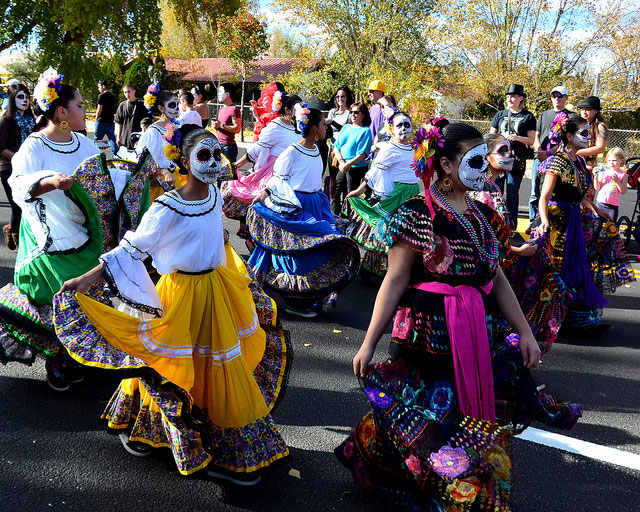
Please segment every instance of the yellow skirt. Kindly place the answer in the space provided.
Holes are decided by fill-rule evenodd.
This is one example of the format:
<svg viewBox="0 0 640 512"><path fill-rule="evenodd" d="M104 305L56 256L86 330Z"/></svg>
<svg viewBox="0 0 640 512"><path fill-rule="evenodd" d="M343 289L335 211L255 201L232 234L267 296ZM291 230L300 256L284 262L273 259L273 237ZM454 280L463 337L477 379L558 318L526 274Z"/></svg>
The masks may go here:
<svg viewBox="0 0 640 512"><path fill-rule="evenodd" d="M163 276L157 285L165 314L162 318L141 321L82 295L77 295L78 302L91 322L114 347L142 360L166 379L188 392L197 406L206 413L213 424L223 428L244 426L268 414L267 406L253 375L253 371L261 360L265 349L265 334L259 325L247 277L224 267L219 267L210 273L199 275L171 274Z"/></svg>

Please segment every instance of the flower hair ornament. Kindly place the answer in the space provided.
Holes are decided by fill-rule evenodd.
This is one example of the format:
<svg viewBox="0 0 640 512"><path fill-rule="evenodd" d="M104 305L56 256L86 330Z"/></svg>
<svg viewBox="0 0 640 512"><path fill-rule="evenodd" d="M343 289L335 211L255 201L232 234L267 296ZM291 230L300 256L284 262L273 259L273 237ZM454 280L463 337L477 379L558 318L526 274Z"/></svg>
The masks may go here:
<svg viewBox="0 0 640 512"><path fill-rule="evenodd" d="M304 133L307 125L308 125L308 118L310 111L306 103L303 104L297 103L294 108L294 114L296 122L296 126L301 133Z"/></svg>
<svg viewBox="0 0 640 512"><path fill-rule="evenodd" d="M157 97L160 91L160 83L150 84L146 93L143 98L145 106L150 114L152 113L152 108L156 105Z"/></svg>
<svg viewBox="0 0 640 512"><path fill-rule="evenodd" d="M562 135L566 132L566 128L569 120L567 115L564 111L557 114L557 115L551 125L549 137L550 145L559 145L562 141Z"/></svg>
<svg viewBox="0 0 640 512"><path fill-rule="evenodd" d="M284 97L284 93L282 91L276 90L276 91L273 95L273 97L271 107L272 112L275 113L279 112L282 107L283 103L282 102Z"/></svg>
<svg viewBox="0 0 640 512"><path fill-rule="evenodd" d="M391 112L392 113L388 116L389 117L385 116L385 120L387 124L387 129L391 134L393 129L390 121L393 116L400 111L399 109L394 107Z"/></svg>
<svg viewBox="0 0 640 512"><path fill-rule="evenodd" d="M37 104L43 111L47 111L51 105L58 97L58 93L61 89L61 83L65 76L58 74L56 70L52 68L49 68L42 73L34 90L33 97Z"/></svg>
<svg viewBox="0 0 640 512"><path fill-rule="evenodd" d="M423 126L415 133L411 144L414 149L414 161L412 165L415 171L415 175L421 179L427 189L430 185L435 171L434 162L434 157L436 150L444 148L444 137L439 127L434 124L440 119L434 119L433 122Z"/></svg>
<svg viewBox="0 0 640 512"><path fill-rule="evenodd" d="M179 130L179 126L173 119L166 124L166 130L163 139L168 143L164 148L165 156L171 161L177 161L180 156L180 151L179 147L182 138L182 134Z"/></svg>
<svg viewBox="0 0 640 512"><path fill-rule="evenodd" d="M428 189L429 190L435 171L435 151L444 147L445 140L441 130L436 124L441 118L436 118L426 125L424 125L415 133L411 144L414 149L414 161L412 165L416 176L420 178L424 182L426 199L432 218L435 214Z"/></svg>

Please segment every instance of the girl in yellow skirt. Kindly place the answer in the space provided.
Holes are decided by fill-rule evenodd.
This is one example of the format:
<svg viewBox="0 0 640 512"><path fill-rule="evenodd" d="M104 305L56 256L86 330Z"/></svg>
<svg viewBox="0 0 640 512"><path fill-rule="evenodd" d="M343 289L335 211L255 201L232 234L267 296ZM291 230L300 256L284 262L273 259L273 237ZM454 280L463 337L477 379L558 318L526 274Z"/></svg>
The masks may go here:
<svg viewBox="0 0 640 512"><path fill-rule="evenodd" d="M151 447L170 447L180 472L187 475L206 468L210 476L249 486L259 481L260 470L288 456L287 448L270 415L286 379L288 363L285 333L276 326L275 303L255 285L238 255L224 241L220 192L214 184L223 170L219 144L212 134L192 124L181 127L179 166L190 175L186 185L159 197L150 207L135 232L128 232L117 248L101 256L99 265L84 275L65 282L54 304L57 335L75 360L91 366L136 371L139 378L123 380L103 415L111 429L118 430L126 450L135 455L145 456ZM80 293L104 275L114 295L112 308ZM149 255L162 278L154 288L142 261Z"/></svg>

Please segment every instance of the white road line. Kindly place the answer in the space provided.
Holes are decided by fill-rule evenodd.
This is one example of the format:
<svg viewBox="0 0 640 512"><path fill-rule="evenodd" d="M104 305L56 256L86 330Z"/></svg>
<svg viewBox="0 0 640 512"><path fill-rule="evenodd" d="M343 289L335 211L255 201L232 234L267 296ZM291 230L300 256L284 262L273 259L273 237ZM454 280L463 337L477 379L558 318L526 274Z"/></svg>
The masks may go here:
<svg viewBox="0 0 640 512"><path fill-rule="evenodd" d="M589 442L554 433L534 428L529 427L526 431L516 437L524 440L558 449L616 465L636 470L640 470L640 455L627 452L617 449L599 445Z"/></svg>

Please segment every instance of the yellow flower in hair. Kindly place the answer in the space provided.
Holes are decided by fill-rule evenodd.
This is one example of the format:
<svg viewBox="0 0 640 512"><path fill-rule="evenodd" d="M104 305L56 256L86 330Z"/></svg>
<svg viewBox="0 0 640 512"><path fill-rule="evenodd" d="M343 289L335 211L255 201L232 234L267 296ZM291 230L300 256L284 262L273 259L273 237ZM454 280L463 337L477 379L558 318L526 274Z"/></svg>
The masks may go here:
<svg viewBox="0 0 640 512"><path fill-rule="evenodd" d="M178 147L174 145L168 145L164 146L164 150L165 156L171 161L173 161L177 160L180 156L180 151Z"/></svg>
<svg viewBox="0 0 640 512"><path fill-rule="evenodd" d="M148 108L149 108L153 107L156 103L156 96L148 93L144 95L144 105Z"/></svg>

